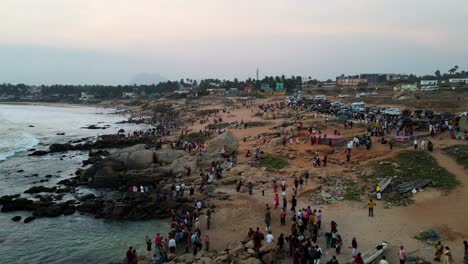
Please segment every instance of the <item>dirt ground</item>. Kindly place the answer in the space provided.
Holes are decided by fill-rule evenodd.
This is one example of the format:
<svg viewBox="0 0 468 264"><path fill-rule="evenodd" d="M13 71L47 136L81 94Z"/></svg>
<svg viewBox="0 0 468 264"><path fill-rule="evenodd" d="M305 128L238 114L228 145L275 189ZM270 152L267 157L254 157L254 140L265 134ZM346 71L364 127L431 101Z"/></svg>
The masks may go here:
<svg viewBox="0 0 468 264"><path fill-rule="evenodd" d="M338 222L338 231L343 239L342 253L338 258L341 264L351 258L351 239L356 236L360 252L375 246L378 242L387 241L391 245L385 254L391 263L397 263L398 246L404 245L410 256L419 256L431 261L435 251L433 246L415 239L415 235L423 230L432 229L443 235L442 242L451 248L455 263L462 263L463 254L462 241L468 239L468 172L451 158L438 149L449 144L466 144L466 142L450 140L446 134L434 137L434 150L431 154L440 165L455 175L462 185L447 194L429 188L415 195L415 203L406 207L393 207L386 209L383 202L378 201L373 218L367 216L367 196L362 195L362 202L341 201L326 205L314 205L308 200L307 195L298 195L298 208L313 208L323 210L323 223L319 243L325 251L324 260L328 261L335 252L331 249L324 249L323 233L330 228L330 220ZM265 186L265 196L261 195L260 186L254 186L254 194L250 196L246 193L237 193L234 185L218 187L216 191L227 192L231 199L220 201L211 201L216 205L213 228L205 231L210 235L212 247L218 250L224 250L228 244L237 245L246 235L249 227L265 229L263 224L265 204L273 205L273 193L272 184L268 183ZM311 160L314 152L319 151L321 155L332 148L325 146L313 146L305 142L289 144L281 151L281 147L273 147L259 139L243 141L243 137L254 137L262 133L271 132L274 126L283 123L285 119L266 120L269 125L244 129L230 129L240 141L239 160L241 164L249 161L244 156L247 150L260 146L267 152L275 152L281 154L289 151L295 154L294 158L289 160L290 166L277 172L270 172L271 176L286 178L289 186L293 186L292 173L300 173L307 169L313 177L305 187L303 193L310 192L318 187L318 182L314 177L341 174L356 178L349 166L336 164L333 160L340 161L345 160L344 147L335 146L335 153L330 155L330 161L327 167L313 168ZM409 147L399 147L389 150L387 145L375 144L370 151L363 149L353 150L353 160L358 160L360 167L377 160L390 157ZM240 107L218 115L226 122L236 121L266 121L259 117L254 116L255 108ZM290 222L284 228L279 225L280 210L273 210L272 229L275 239L281 234L290 235ZM342 129L344 137L350 137L357 133L362 133L363 127L346 131ZM326 123L327 128L322 131L330 134L340 124ZM315 119L306 119L305 122L325 123L326 117L319 117ZM207 124L194 124L191 131L197 131L204 128ZM222 104L212 104L204 108L224 108ZM280 263L292 263L289 258ZM288 207L291 196L290 190L288 196ZM258 99L257 104L263 101Z"/></svg>

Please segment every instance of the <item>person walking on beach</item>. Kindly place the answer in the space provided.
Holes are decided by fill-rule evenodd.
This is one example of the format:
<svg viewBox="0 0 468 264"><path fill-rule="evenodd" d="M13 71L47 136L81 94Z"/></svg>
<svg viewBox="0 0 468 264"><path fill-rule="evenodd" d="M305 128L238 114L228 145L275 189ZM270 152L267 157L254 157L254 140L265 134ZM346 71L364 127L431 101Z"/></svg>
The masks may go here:
<svg viewBox="0 0 468 264"><path fill-rule="evenodd" d="M373 217L374 216L373 211L374 213L374 208L376 205L376 203L371 199L370 199L367 205L368 205L369 217Z"/></svg>
<svg viewBox="0 0 468 264"><path fill-rule="evenodd" d="M449 247L445 247L445 250L443 256L443 263L446 264L452 264L453 262L452 254L451 253Z"/></svg>
<svg viewBox="0 0 468 264"><path fill-rule="evenodd" d="M317 214L316 220L317 224L317 228L319 229L321 228L322 218L322 212L320 209Z"/></svg>
<svg viewBox="0 0 468 264"><path fill-rule="evenodd" d="M277 193L276 193L274 197L274 201L275 205L274 208L277 209L279 205L279 197Z"/></svg>
<svg viewBox="0 0 468 264"><path fill-rule="evenodd" d="M357 254L357 249L358 245L357 241L355 237L353 237L352 242L352 255L354 258Z"/></svg>
<svg viewBox="0 0 468 264"><path fill-rule="evenodd" d="M399 256L400 264L404 264L406 260L406 251L402 245L399 250Z"/></svg>
<svg viewBox="0 0 468 264"><path fill-rule="evenodd" d="M205 242L204 240L205 244L205 251L209 251L209 236L207 235L205 235L205 240L204 238Z"/></svg>
<svg viewBox="0 0 468 264"><path fill-rule="evenodd" d="M285 226L286 224L286 219L285 221L286 217L286 213L284 209L283 209L280 214L280 224L281 226Z"/></svg>
<svg viewBox="0 0 468 264"><path fill-rule="evenodd" d="M294 196L293 195L291 202L291 211L294 212L295 212L295 208L297 203L296 197Z"/></svg>

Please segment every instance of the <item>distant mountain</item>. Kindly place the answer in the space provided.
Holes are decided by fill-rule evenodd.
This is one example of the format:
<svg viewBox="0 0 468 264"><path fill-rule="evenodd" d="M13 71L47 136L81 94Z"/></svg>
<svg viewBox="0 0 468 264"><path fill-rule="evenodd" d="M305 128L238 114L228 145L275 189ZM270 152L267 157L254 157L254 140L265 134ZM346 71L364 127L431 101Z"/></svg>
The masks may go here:
<svg viewBox="0 0 468 264"><path fill-rule="evenodd" d="M157 84L164 81L167 81L167 79L157 73L141 73L134 76L129 83L130 84L142 85Z"/></svg>

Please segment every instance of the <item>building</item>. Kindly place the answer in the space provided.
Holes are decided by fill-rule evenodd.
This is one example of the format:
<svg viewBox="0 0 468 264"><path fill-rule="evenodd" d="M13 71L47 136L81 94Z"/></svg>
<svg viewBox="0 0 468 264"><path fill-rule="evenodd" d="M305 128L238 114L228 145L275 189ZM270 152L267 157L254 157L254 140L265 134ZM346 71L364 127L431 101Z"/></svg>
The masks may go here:
<svg viewBox="0 0 468 264"><path fill-rule="evenodd" d="M337 81L336 82L338 86L351 86L355 87L359 85L363 85L368 84L368 80L364 78L345 77L337 77Z"/></svg>
<svg viewBox="0 0 468 264"><path fill-rule="evenodd" d="M386 81L396 81L407 80L409 79L409 75L403 74L387 74L386 77Z"/></svg>
<svg viewBox="0 0 468 264"><path fill-rule="evenodd" d="M206 90L208 91L207 92L212 95L214 95L225 96L226 94L226 89L222 88L210 88Z"/></svg>
<svg viewBox="0 0 468 264"><path fill-rule="evenodd" d="M336 88L337 86L337 84L333 82L325 82L321 84L321 87L326 88Z"/></svg>
<svg viewBox="0 0 468 264"><path fill-rule="evenodd" d="M275 92L280 93L284 93L284 83L278 83L280 82L276 83L275 90Z"/></svg>
<svg viewBox="0 0 468 264"><path fill-rule="evenodd" d="M137 98L138 96L138 94L134 92L123 92L122 97L123 98Z"/></svg>
<svg viewBox="0 0 468 264"><path fill-rule="evenodd" d="M418 88L417 84L401 84L403 85L398 85L394 87L394 90L396 91L400 90L398 91L417 91L418 89Z"/></svg>
<svg viewBox="0 0 468 264"><path fill-rule="evenodd" d="M242 88L243 92L247 94L251 94L254 89L254 86L252 85L247 85Z"/></svg>
<svg viewBox="0 0 468 264"><path fill-rule="evenodd" d="M467 84L468 82L468 78L450 78L449 81L449 83L462 83Z"/></svg>
<svg viewBox="0 0 468 264"><path fill-rule="evenodd" d="M363 79L367 79L368 81L368 83L381 83L387 81L387 74L373 73L363 73L365 74L360 74L360 78Z"/></svg>
<svg viewBox="0 0 468 264"><path fill-rule="evenodd" d="M89 94L86 92L81 92L81 95L79 99L81 101L90 101L95 99L94 95L90 94Z"/></svg>
<svg viewBox="0 0 468 264"><path fill-rule="evenodd" d="M438 84L438 80L421 80L420 83L421 87L430 86L437 86Z"/></svg>
<svg viewBox="0 0 468 264"><path fill-rule="evenodd" d="M239 89L237 88L229 88L227 92L227 95L230 96L235 96L239 95Z"/></svg>

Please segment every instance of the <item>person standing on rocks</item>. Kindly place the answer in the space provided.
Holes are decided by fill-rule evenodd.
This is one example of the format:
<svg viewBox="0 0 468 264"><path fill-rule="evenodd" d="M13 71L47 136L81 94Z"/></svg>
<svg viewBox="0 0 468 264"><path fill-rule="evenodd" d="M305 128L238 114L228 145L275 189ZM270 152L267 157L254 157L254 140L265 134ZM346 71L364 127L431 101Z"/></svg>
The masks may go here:
<svg viewBox="0 0 468 264"><path fill-rule="evenodd" d="M374 216L373 211L374 213L374 208L376 205L376 203L371 199L370 199L367 205L368 205L369 217L373 217Z"/></svg>
<svg viewBox="0 0 468 264"><path fill-rule="evenodd" d="M131 264L131 262L133 258L133 247L129 247L128 251L126 253L127 263L130 264Z"/></svg>
<svg viewBox="0 0 468 264"><path fill-rule="evenodd" d="M253 186L252 182L249 182L248 185L248 189L249 195L252 195L253 191Z"/></svg>
<svg viewBox="0 0 468 264"><path fill-rule="evenodd" d="M152 246L152 242L150 238L148 237L150 236L146 236L146 239L145 239L147 247L147 257L148 259L150 255L151 257Z"/></svg>

